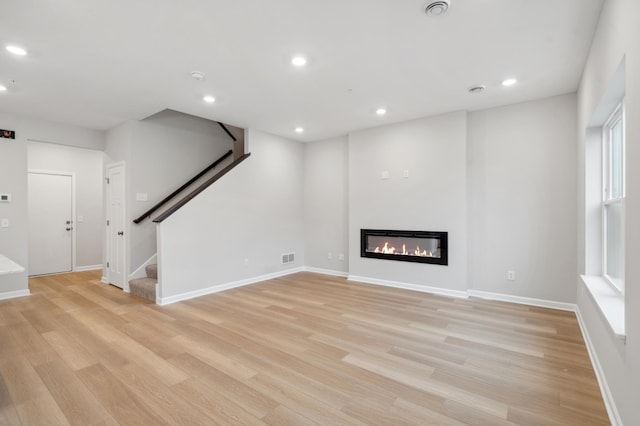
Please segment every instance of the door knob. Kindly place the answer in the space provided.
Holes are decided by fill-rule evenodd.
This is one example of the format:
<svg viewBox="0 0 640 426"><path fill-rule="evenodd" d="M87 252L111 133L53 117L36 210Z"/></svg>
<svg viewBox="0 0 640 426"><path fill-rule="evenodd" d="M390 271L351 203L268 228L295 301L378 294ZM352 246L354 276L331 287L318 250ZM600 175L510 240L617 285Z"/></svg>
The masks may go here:
<svg viewBox="0 0 640 426"><path fill-rule="evenodd" d="M124 232L123 231L120 231L116 234L120 236L124 235Z"/></svg>

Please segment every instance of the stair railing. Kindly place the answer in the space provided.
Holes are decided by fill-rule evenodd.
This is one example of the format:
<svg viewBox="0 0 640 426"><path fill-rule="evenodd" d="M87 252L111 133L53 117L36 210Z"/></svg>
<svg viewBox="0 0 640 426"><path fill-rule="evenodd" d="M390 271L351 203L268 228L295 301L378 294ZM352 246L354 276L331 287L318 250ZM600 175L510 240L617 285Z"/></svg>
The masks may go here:
<svg viewBox="0 0 640 426"><path fill-rule="evenodd" d="M233 150L229 150L219 158L184 184L148 210L132 222L138 224L150 216L159 209L203 176L218 165L227 158L233 154ZM225 131L233 138L233 137L225 127Z"/></svg>
<svg viewBox="0 0 640 426"><path fill-rule="evenodd" d="M240 163L250 156L250 153L245 153L209 179L203 183L170 208L153 220L156 224L161 222L170 216L209 186L233 169Z"/></svg>

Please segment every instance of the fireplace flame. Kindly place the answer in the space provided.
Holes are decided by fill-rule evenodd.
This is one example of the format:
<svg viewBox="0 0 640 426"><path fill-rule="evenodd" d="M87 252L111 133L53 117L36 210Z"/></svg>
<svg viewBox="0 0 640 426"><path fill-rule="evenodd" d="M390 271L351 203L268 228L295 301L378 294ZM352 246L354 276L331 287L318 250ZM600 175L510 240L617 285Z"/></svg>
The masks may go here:
<svg viewBox="0 0 640 426"><path fill-rule="evenodd" d="M416 249L412 252L407 251L406 244L403 243L402 247L402 251L396 253L396 248L392 246L389 246L389 242L385 242L382 248L378 246L374 249L374 253L392 254L407 255L413 255L423 257L438 257L432 251L427 252L426 249L421 250L419 246L416 246Z"/></svg>

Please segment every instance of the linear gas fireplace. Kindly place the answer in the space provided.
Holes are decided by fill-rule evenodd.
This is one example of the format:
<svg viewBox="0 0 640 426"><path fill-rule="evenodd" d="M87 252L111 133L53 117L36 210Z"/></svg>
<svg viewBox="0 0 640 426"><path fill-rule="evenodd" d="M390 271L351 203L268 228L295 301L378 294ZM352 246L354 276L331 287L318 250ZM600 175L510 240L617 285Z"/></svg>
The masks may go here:
<svg viewBox="0 0 640 426"><path fill-rule="evenodd" d="M416 231L385 230L361 229L361 257L436 264L448 265L448 232Z"/></svg>

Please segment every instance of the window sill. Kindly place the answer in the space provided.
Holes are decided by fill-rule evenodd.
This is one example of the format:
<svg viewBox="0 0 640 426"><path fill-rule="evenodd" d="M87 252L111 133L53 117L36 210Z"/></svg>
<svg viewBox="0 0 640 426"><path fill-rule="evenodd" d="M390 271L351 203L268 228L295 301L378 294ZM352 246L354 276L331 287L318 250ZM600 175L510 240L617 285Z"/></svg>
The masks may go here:
<svg viewBox="0 0 640 426"><path fill-rule="evenodd" d="M626 339L625 324L625 309L624 296L613 289L611 285L600 276L585 275L581 275L582 281L601 312L606 320L611 330L617 338L624 341Z"/></svg>

